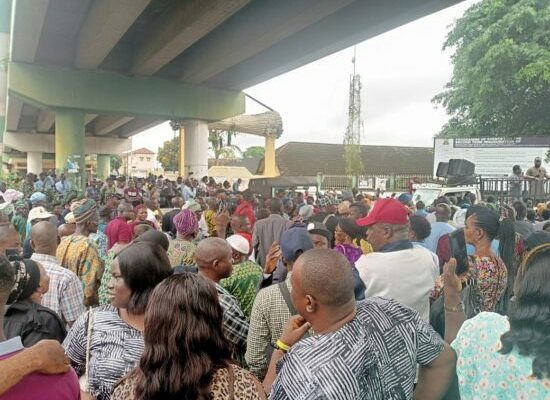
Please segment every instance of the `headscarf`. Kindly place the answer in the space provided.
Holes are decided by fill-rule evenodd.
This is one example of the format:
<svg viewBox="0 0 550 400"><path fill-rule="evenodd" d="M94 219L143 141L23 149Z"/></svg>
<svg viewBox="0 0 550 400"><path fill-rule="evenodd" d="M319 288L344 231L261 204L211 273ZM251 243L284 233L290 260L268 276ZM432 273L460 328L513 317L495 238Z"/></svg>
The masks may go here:
<svg viewBox="0 0 550 400"><path fill-rule="evenodd" d="M184 236L194 234L198 229L198 223L196 215L194 212L188 209L185 209L180 212L174 217L173 222L176 228L178 234Z"/></svg>
<svg viewBox="0 0 550 400"><path fill-rule="evenodd" d="M188 209L194 212L202 211L200 210L202 209L199 203L194 199L190 199L186 201L182 208L183 209Z"/></svg>
<svg viewBox="0 0 550 400"><path fill-rule="evenodd" d="M46 195L40 192L34 192L30 197L30 199L31 203L44 202L48 199L47 198Z"/></svg>
<svg viewBox="0 0 550 400"><path fill-rule="evenodd" d="M2 195L3 199L4 197L5 202L12 203L21 199L25 196L24 195L23 193L13 189L7 189Z"/></svg>
<svg viewBox="0 0 550 400"><path fill-rule="evenodd" d="M74 219L76 224L80 224L87 221L97 213L97 205L95 201L91 199L84 199L76 202L76 206L73 210Z"/></svg>
<svg viewBox="0 0 550 400"><path fill-rule="evenodd" d="M21 261L16 261L12 263L15 274L15 281L7 301L7 304L11 304L17 301L29 298L38 288L40 284L40 271L36 262L29 259L25 259Z"/></svg>

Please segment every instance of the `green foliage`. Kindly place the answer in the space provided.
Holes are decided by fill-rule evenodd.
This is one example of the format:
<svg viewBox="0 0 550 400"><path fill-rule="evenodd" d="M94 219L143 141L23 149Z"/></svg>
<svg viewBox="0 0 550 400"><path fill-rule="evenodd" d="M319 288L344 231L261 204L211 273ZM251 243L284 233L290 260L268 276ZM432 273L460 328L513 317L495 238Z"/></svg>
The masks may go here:
<svg viewBox="0 0 550 400"><path fill-rule="evenodd" d="M344 144L344 158L346 166L345 169L347 175L361 175L364 171L364 167L362 163L361 150L360 146L355 144Z"/></svg>
<svg viewBox="0 0 550 400"><path fill-rule="evenodd" d="M454 69L452 78L443 92L434 97L433 102L445 107L451 118L439 134L448 137L546 135L550 134L550 48L550 0L484 0L469 8L454 25L448 35L443 49L454 49L452 60Z"/></svg>
<svg viewBox="0 0 550 400"><path fill-rule="evenodd" d="M231 131L225 131L215 130L211 129L213 130L209 130L209 137L210 149L213 152L215 160L215 165L219 165L219 159L233 159L243 154L238 146L232 144L232 140L236 135L236 133Z"/></svg>
<svg viewBox="0 0 550 400"><path fill-rule="evenodd" d="M178 171L179 143L179 137L176 137L171 140L165 141L163 145L159 150L157 156L157 160L161 163L164 170L171 171Z"/></svg>
<svg viewBox="0 0 550 400"><path fill-rule="evenodd" d="M261 146L251 146L246 149L243 154L243 157L246 158L262 157L264 156L265 148Z"/></svg>
<svg viewBox="0 0 550 400"><path fill-rule="evenodd" d="M116 171L119 175L120 173L120 168L122 165L122 159L120 155L115 154L110 156L110 167L111 171Z"/></svg>
<svg viewBox="0 0 550 400"><path fill-rule="evenodd" d="M549 148L545 156L545 161L546 163L550 163L550 150Z"/></svg>

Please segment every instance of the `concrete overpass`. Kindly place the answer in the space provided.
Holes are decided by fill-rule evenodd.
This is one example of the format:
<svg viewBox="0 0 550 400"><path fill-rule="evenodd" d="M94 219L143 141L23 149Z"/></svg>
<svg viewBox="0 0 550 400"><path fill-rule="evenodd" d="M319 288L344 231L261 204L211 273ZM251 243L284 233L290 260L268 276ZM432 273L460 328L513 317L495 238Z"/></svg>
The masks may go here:
<svg viewBox="0 0 550 400"><path fill-rule="evenodd" d="M185 129L181 144L188 169L201 177L207 171L208 123L243 114L245 105L244 89L396 27L454 4L459 0L76 0L0 0L0 59L5 61L0 76L0 131L4 153L12 149L27 153L29 169L40 170L43 152L54 152L56 169L65 170L69 158L83 168L85 153L98 153L99 176L108 173L109 154L129 148L129 137L166 120L181 120ZM270 149L274 147L274 138L266 136Z"/></svg>

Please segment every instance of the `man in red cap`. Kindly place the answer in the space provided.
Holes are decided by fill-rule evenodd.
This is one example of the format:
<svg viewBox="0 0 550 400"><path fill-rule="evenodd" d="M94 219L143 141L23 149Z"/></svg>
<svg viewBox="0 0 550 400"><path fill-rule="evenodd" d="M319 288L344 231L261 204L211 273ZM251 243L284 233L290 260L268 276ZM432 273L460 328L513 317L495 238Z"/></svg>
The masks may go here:
<svg viewBox="0 0 550 400"><path fill-rule="evenodd" d="M418 311L421 316L425 321L429 321L429 295L439 274L439 267L428 250L414 247L408 238L409 224L407 208L397 200L390 198L385 198L377 201L370 213L366 217L356 220L357 225L368 227L367 240L372 246L374 251L359 258L355 264L366 287L365 297L378 296L393 299Z"/></svg>

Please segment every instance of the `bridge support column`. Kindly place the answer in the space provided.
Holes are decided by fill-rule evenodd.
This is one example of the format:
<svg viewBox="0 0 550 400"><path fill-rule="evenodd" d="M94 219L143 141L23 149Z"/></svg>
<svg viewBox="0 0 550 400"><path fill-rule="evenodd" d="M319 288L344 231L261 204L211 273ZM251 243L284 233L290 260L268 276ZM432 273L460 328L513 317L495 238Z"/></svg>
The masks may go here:
<svg viewBox="0 0 550 400"><path fill-rule="evenodd" d="M264 176L269 177L274 177L278 176L276 164L275 151L275 142L276 138L273 136L266 136L265 139L264 162Z"/></svg>
<svg viewBox="0 0 550 400"><path fill-rule="evenodd" d="M208 174L208 138L209 132L207 122L202 120L186 120L182 122L185 131L184 138L184 145L185 177L189 177L190 172L195 179L199 180L204 176Z"/></svg>
<svg viewBox="0 0 550 400"><path fill-rule="evenodd" d="M12 1L2 1L0 4L0 60L7 60L9 57L10 29L11 13ZM4 170L3 169L4 135L6 124L6 109L7 87L7 67L3 66L0 70L0 171Z"/></svg>
<svg viewBox="0 0 550 400"><path fill-rule="evenodd" d="M109 176L110 172L110 154L97 154L97 168L96 173L99 179L104 180Z"/></svg>
<svg viewBox="0 0 550 400"><path fill-rule="evenodd" d="M57 109L55 113L55 167L58 172L68 172L70 166L76 166L78 169L78 173L74 174L74 183L78 186L74 189L84 189L85 177L86 177L85 168L85 135L84 112L77 110Z"/></svg>
<svg viewBox="0 0 550 400"><path fill-rule="evenodd" d="M32 172L30 173L38 174L43 171L43 152L30 151L28 152L27 153L27 173Z"/></svg>
<svg viewBox="0 0 550 400"><path fill-rule="evenodd" d="M179 139L178 164L178 173L181 177L185 176L185 130L183 126L181 126L179 130L179 136L178 141Z"/></svg>

